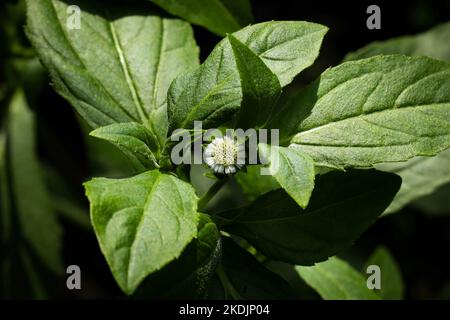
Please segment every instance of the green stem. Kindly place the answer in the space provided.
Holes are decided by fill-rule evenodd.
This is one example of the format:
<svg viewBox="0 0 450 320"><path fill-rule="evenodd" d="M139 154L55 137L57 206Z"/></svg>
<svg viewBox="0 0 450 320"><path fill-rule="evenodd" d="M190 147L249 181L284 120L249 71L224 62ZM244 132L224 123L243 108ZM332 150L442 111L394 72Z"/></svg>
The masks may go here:
<svg viewBox="0 0 450 320"><path fill-rule="evenodd" d="M215 182L207 192L202 196L198 202L198 210L200 210L204 209L209 202L223 186L228 180L228 176L224 178Z"/></svg>
<svg viewBox="0 0 450 320"><path fill-rule="evenodd" d="M241 297L229 280L228 277L224 271L222 266L220 263L216 271L221 283L225 290L226 295L229 293L234 300L241 300Z"/></svg>

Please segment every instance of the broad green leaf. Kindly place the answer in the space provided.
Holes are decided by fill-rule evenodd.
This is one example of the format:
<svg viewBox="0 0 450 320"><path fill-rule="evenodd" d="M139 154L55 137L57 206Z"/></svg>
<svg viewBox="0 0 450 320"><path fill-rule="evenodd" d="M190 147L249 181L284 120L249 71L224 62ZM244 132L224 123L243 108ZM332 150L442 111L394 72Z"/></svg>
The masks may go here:
<svg viewBox="0 0 450 320"><path fill-rule="evenodd" d="M168 100L168 107L170 131L180 128L192 128L194 119L203 121L203 127L210 127L223 123L240 108L242 93L239 74L229 40L226 38L218 44L205 61L197 70L181 75L174 80L169 89ZM324 26L312 23L288 21L284 22L276 22L272 21L249 26L233 34L234 37L245 45L266 64L269 69L277 76L281 86L285 86L292 81L293 77L312 64L318 55L322 40L328 29Z"/></svg>
<svg viewBox="0 0 450 320"><path fill-rule="evenodd" d="M381 298L373 291L367 288L366 280L362 274L357 271L344 261L337 258L338 257L333 257L328 260L309 267L300 266L296 266L296 270L309 286L316 290L323 299L328 300L377 300Z"/></svg>
<svg viewBox="0 0 450 320"><path fill-rule="evenodd" d="M374 42L354 52L350 53L345 57L345 61L361 59L383 54L403 54L413 56L426 56L445 61L450 62L450 48L448 45L448 40L450 37L450 22L446 22L431 29L429 31L412 36L404 36L387 40L385 41Z"/></svg>
<svg viewBox="0 0 450 320"><path fill-rule="evenodd" d="M440 186L450 182L450 149L446 150L433 157L416 157L404 163L389 163L377 165L376 169L395 173L402 178L402 185L399 192L394 199L390 206L386 209L386 213L396 212L412 201L423 196L430 194Z"/></svg>
<svg viewBox="0 0 450 320"><path fill-rule="evenodd" d="M301 209L295 201L286 193L282 190L272 191L260 197L247 207L222 213L214 217L217 223L221 224L226 231L244 238L259 251L266 256L273 259L299 265L309 265L326 259L349 247L377 218L389 204L400 186L400 180L395 174L379 172L373 170L359 170L361 171L333 172L317 177L316 185L307 209Z"/></svg>
<svg viewBox="0 0 450 320"><path fill-rule="evenodd" d="M200 214L198 226L198 236L186 248L180 257L169 264L159 271L149 276L142 284L137 291L135 297L140 298L148 298L152 297L178 299L197 299L206 297L211 280L215 273L217 264L221 257L221 251L222 249L219 230L206 214Z"/></svg>
<svg viewBox="0 0 450 320"><path fill-rule="evenodd" d="M229 298L236 299L284 299L292 297L293 293L287 282L279 276L265 268L256 258L242 248L229 238L223 238L223 252L221 265L218 270L218 274L224 290L225 296Z"/></svg>
<svg viewBox="0 0 450 320"><path fill-rule="evenodd" d="M324 72L319 79L300 92L298 97L280 111L269 127L281 128L281 142L288 143L311 156L318 165L337 167L368 167L380 162L403 161L415 156L432 156L450 146L450 93L448 89L450 82L450 64L425 57L409 57L399 55L379 56L362 60L348 62Z"/></svg>
<svg viewBox="0 0 450 320"><path fill-rule="evenodd" d="M418 157L402 163L387 163L377 166L378 169L391 172L398 174L402 177L402 186L399 192L390 206L385 213L389 213L397 211L415 199L433 192L436 188L450 180L450 151L445 151L434 157ZM426 32L413 36L406 36L373 43L347 55L346 60L353 60L371 57L380 54L394 54L396 53L414 56L425 55L434 58L450 62L450 50L446 39L450 38L450 21L436 27Z"/></svg>
<svg viewBox="0 0 450 320"><path fill-rule="evenodd" d="M240 105L242 97L239 78L235 65L234 58L230 53L230 48L219 44L212 52L202 65L193 72L183 74L175 79L170 86L168 94L168 108L169 132L182 128L192 128L195 120L202 121L203 128L209 127L213 127L227 121L238 109Z"/></svg>
<svg viewBox="0 0 450 320"><path fill-rule="evenodd" d="M257 55L233 36L229 34L228 39L233 51L240 77L243 99L238 115L236 127L245 129L263 126L269 118L276 103L281 94L281 87L278 79Z"/></svg>
<svg viewBox="0 0 450 320"><path fill-rule="evenodd" d="M278 78L282 87L290 83L294 77L308 67L311 66L317 57L324 37L329 28L319 24L301 21L271 21L253 25L245 28L233 34L238 40L250 48L269 68ZM226 44L226 42L221 43Z"/></svg>
<svg viewBox="0 0 450 320"><path fill-rule="evenodd" d="M226 33L233 32L253 22L249 0L150 0L170 13L178 16L194 24L202 26L216 34L224 36Z"/></svg>
<svg viewBox="0 0 450 320"><path fill-rule="evenodd" d="M198 51L190 25L180 20L161 17L153 14L149 4L142 2L142 6L123 4L106 5L91 1L73 1L69 3L58 0L27 0L27 33L41 60L49 70L55 89L71 103L85 120L94 128L120 122L141 122L150 128L162 144L165 140L167 131L166 96L169 85L180 72L198 67ZM68 5L78 5L82 11L80 29L69 29L67 25L70 17L67 12Z"/></svg>
<svg viewBox="0 0 450 320"><path fill-rule="evenodd" d="M450 201L449 203L450 195L450 183L448 183L435 190L432 194L423 197L413 202L413 206L426 213L436 215L446 214L450 214Z"/></svg>
<svg viewBox="0 0 450 320"><path fill-rule="evenodd" d="M252 165L245 167L245 171L240 171L236 173L235 178L238 183L242 189L243 193L251 202L261 195L273 190L280 188L280 186L273 176L269 175L260 175L262 165Z"/></svg>
<svg viewBox="0 0 450 320"><path fill-rule="evenodd" d="M315 179L314 163L312 159L307 155L298 150L290 148L274 146L270 146L265 144L259 144L258 147L264 158L270 162L268 166L269 173L273 176L284 190L303 208L307 206L312 192L314 188L314 177Z"/></svg>
<svg viewBox="0 0 450 320"><path fill-rule="evenodd" d="M378 295L380 295L382 299L389 300L398 300L403 299L404 293L404 286L402 276L399 268L395 260L392 256L390 252L383 246L378 246L366 263L366 267L371 265L375 265L380 268L381 276L381 289L376 291Z"/></svg>
<svg viewBox="0 0 450 320"><path fill-rule="evenodd" d="M158 146L157 138L144 126L138 123L123 123L113 124L103 127L98 128L90 133L91 136L112 142L114 144L130 159L134 166L138 171L142 171L159 167L156 159Z"/></svg>
<svg viewBox="0 0 450 320"><path fill-rule="evenodd" d="M9 110L9 127L10 159L12 182L12 188L19 219L20 231L31 247L46 266L56 273L62 273L62 257L61 253L62 237L62 232L55 213L52 209L49 197L43 177L41 167L36 155L35 134L35 118L32 112L28 109L23 92L19 90L13 95Z"/></svg>
<svg viewBox="0 0 450 320"><path fill-rule="evenodd" d="M91 206L91 219L102 251L118 284L126 294L131 294L146 276L160 269L168 263L179 256L189 242L196 236L198 215L196 208L197 198L193 189L190 185L171 175L161 173L155 169L130 178L117 179L96 178L84 184Z"/></svg>

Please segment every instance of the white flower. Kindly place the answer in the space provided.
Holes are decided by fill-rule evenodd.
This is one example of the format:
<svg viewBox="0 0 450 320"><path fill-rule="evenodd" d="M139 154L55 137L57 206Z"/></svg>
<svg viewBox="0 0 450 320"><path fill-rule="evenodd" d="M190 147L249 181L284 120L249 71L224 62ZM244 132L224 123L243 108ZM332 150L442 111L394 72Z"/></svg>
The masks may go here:
<svg viewBox="0 0 450 320"><path fill-rule="evenodd" d="M204 158L207 165L215 172L221 174L230 174L234 173L244 165L245 159L244 146L228 136L221 138L215 138L206 148L204 154Z"/></svg>

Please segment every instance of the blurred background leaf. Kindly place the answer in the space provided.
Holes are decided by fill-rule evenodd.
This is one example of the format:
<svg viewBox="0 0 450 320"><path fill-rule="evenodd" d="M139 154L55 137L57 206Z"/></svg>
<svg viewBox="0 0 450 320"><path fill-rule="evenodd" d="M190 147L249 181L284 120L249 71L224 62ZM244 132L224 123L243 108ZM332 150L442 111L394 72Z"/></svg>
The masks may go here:
<svg viewBox="0 0 450 320"><path fill-rule="evenodd" d="M389 207L386 209L385 214L389 213L396 212L406 205L410 203L414 200L431 193L443 184L450 182L450 148L433 157L416 157L404 163L391 163L376 165L377 169L395 173L402 177L402 185L400 190Z"/></svg>
<svg viewBox="0 0 450 320"><path fill-rule="evenodd" d="M39 162L35 154L36 147L35 126L35 118L27 106L23 90L18 90L12 98L9 113L8 130L10 141L10 158L12 178L12 188L20 222L21 231L28 243L47 266L56 273L61 274L63 269L61 251L62 230L57 220L56 214L52 209Z"/></svg>
<svg viewBox="0 0 450 320"><path fill-rule="evenodd" d="M304 280L319 293L322 298L326 300L377 300L381 298L378 295L367 287L366 280L364 276L344 261L336 257L332 257L326 261L314 265L310 267L299 266L295 267L297 271Z"/></svg>
<svg viewBox="0 0 450 320"><path fill-rule="evenodd" d="M218 35L223 36L227 33L231 33L252 23L253 19L249 0L150 0L171 14L178 16L194 24L199 25Z"/></svg>
<svg viewBox="0 0 450 320"><path fill-rule="evenodd" d="M381 276L381 288L375 292L380 295L382 299L389 300L398 300L403 299L404 295L404 286L402 277L401 272L396 262L391 254L388 249L383 246L379 246L371 255L366 263L366 270L363 270L363 274L367 269L367 267L371 265L375 265L380 268Z"/></svg>
<svg viewBox="0 0 450 320"><path fill-rule="evenodd" d="M437 26L428 31L412 36L404 36L383 41L378 41L370 44L354 52L347 54L343 61L347 61L361 59L383 54L403 54L411 56L426 56L445 61L450 61L450 47L448 44L448 40L450 37L450 22L448 22Z"/></svg>
<svg viewBox="0 0 450 320"><path fill-rule="evenodd" d="M411 204L417 208L427 213L437 215L446 214L450 213L450 183L442 186L435 191L431 194L420 198Z"/></svg>

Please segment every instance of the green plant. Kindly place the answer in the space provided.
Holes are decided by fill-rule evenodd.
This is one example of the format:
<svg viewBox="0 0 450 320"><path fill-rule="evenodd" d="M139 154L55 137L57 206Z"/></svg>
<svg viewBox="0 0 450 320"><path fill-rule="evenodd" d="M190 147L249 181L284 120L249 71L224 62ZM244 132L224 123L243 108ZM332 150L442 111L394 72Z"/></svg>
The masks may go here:
<svg viewBox="0 0 450 320"><path fill-rule="evenodd" d="M171 13L225 36L201 65L190 24L182 20L166 16L143 0L126 7L115 2L106 6L82 1L81 29L67 30L66 25L68 3L57 0L28 0L26 31L42 63L49 71L55 90L70 102L84 120L94 129L92 136L112 142L129 158L137 175L120 179L95 178L84 184L90 203L91 219L100 247L119 286L127 294L206 298L286 298L291 296L291 289L284 279L264 266L267 261L276 260L293 265L300 275L325 298L380 298L377 294L366 290L362 277L335 258L316 266L349 277L349 294L333 295L314 276L314 268L305 267L328 259L350 246L390 205L401 185L401 179L395 174L375 170L381 163L406 161L417 156L433 156L450 147L450 99L449 86L450 64L426 56L382 55L344 63L327 71L284 103L279 102L282 89L317 58L327 28L319 24L297 21L260 23L244 27L249 22L247 1L241 1L243 10L224 0L207 2L224 17L232 17L223 21L210 20L208 14L191 15L194 8L179 1L153 1ZM202 121L204 128L279 129L280 145L260 143L258 149L269 162L266 167L271 175L260 175L261 164L249 165L235 175L208 175L216 182L200 199L185 165L175 166L170 159L175 129L182 129L191 134L195 121ZM233 178L251 193L251 201L240 207L210 212L207 205L219 189ZM13 100L12 113L23 104ZM235 12L243 12L245 17L232 18Z"/></svg>

